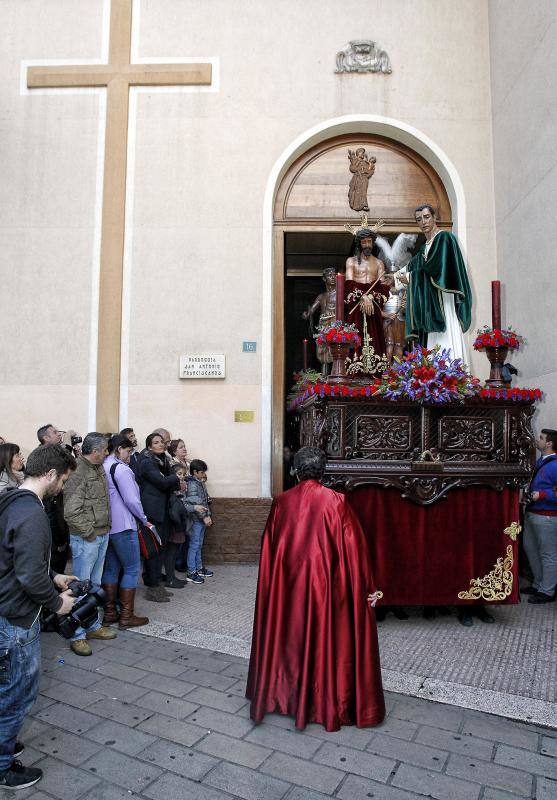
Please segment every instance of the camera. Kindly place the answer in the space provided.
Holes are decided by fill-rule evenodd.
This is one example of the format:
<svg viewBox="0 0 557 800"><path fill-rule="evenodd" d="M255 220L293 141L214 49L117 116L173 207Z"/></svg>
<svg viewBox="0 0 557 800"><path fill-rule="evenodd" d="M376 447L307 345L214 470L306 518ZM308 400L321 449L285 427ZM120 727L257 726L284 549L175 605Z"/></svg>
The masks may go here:
<svg viewBox="0 0 557 800"><path fill-rule="evenodd" d="M75 434L70 437L71 442L71 446L73 447L78 444L81 444L83 440L81 436ZM63 430L59 430L58 433L62 436L66 434L67 432Z"/></svg>
<svg viewBox="0 0 557 800"><path fill-rule="evenodd" d="M108 597L102 588L92 589L91 580L75 580L69 583L68 588L74 597L80 597L68 614L60 616L51 613L45 620L45 626L50 626L46 629L53 629L66 639L71 638L79 627L87 628L97 621L99 606L104 607Z"/></svg>

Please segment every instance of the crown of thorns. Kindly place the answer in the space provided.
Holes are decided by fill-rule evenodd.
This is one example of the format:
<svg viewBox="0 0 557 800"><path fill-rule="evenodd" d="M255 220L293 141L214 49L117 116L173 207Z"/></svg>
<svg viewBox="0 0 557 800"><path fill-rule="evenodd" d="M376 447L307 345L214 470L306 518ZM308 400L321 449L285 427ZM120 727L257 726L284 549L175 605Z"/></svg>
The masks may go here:
<svg viewBox="0 0 557 800"><path fill-rule="evenodd" d="M359 231L366 229L366 230L370 230L374 233L376 233L382 228L384 224L384 220L379 220L373 225L368 222L367 214L362 214L359 225L344 224L344 228L352 233L353 237L357 235Z"/></svg>

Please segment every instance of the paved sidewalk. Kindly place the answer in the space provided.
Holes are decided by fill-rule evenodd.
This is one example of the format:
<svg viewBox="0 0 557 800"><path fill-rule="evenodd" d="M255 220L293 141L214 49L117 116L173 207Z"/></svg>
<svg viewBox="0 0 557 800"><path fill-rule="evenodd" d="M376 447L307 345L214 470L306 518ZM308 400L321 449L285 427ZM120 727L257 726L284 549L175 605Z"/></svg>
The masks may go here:
<svg viewBox="0 0 557 800"><path fill-rule="evenodd" d="M57 634L43 634L43 677L40 697L25 725L23 762L43 767L45 778L33 789L4 793L11 798L74 800L128 800L132 795L152 800L315 800L334 797L344 800L418 800L427 797L439 800L555 800L557 796L557 732L476 712L391 693L387 693L388 717L378 729L344 728L336 734L311 724L303 733L294 730L292 719L271 714L257 727L251 722L244 694L247 660L131 632L119 632L115 642L93 642L93 657L76 657Z"/></svg>
<svg viewBox="0 0 557 800"><path fill-rule="evenodd" d="M535 606L524 601L518 605L497 606L489 608L497 623L489 625L476 621L472 628L463 628L454 615L430 621L422 619L421 607L408 609L410 620L398 621L391 615L378 626L384 686L390 690L557 728L557 604ZM151 618L152 624L146 630L153 635L240 656L249 655L258 565L227 565L215 565L215 577L199 587L189 585L184 589L175 591L171 603L155 604L145 601L142 587L138 594L138 609Z"/></svg>

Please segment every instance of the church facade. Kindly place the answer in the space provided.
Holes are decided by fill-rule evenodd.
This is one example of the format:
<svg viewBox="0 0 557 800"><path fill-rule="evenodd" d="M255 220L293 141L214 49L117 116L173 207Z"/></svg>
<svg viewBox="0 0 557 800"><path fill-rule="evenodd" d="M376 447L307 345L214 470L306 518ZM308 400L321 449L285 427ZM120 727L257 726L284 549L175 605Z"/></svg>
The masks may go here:
<svg viewBox="0 0 557 800"><path fill-rule="evenodd" d="M504 320L525 335L529 345L516 361L520 386L540 386L548 397L538 413L538 426L557 427L557 364L550 322L556 294L550 269L556 242L550 215L557 201L555 135L557 112L545 75L556 56L549 44L556 26L554 2L541 0L527 14L521 1L367 0L229 2L220 0L4 0L0 12L7 45L2 52L3 253L1 307L5 323L1 351L0 435L30 450L38 426L47 422L82 432L133 426L140 440L161 425L186 441L190 455L207 460L212 494L233 500L267 498L281 486L285 392L288 388L285 276L322 271L335 251L330 243L320 251L319 234L330 237L361 214L349 206L349 148L377 153L368 188L369 219L384 218L386 232L413 231L413 201L436 202L443 207L442 224L457 234L467 261L474 299L469 351L475 330L491 320L490 281L503 281ZM182 377L181 357L224 357L224 377ZM471 352L471 370L484 380L489 372L486 356Z"/></svg>

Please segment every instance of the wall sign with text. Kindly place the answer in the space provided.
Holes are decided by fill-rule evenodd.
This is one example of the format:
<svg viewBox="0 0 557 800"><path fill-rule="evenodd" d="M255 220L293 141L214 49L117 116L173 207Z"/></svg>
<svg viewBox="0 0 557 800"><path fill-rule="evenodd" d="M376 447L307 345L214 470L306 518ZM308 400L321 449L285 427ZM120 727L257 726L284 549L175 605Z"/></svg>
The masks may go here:
<svg viewBox="0 0 557 800"><path fill-rule="evenodd" d="M180 358L180 366L179 377L182 379L224 379L226 375L224 354L203 354L201 355L182 355Z"/></svg>

